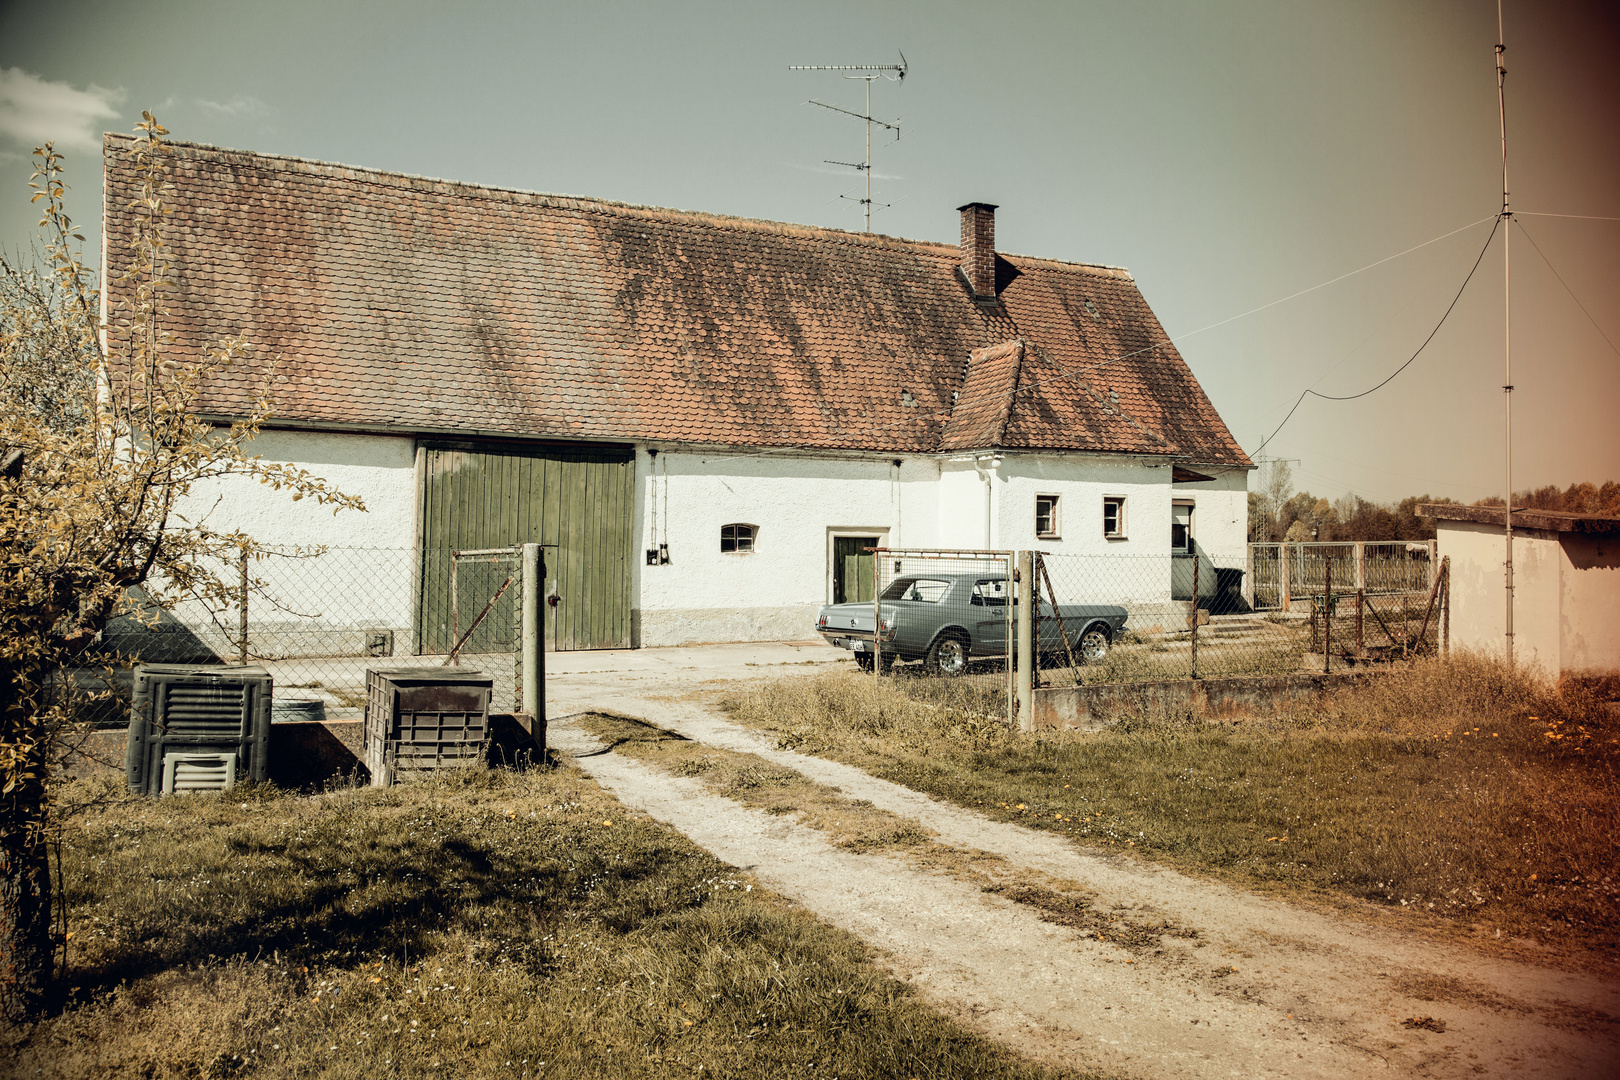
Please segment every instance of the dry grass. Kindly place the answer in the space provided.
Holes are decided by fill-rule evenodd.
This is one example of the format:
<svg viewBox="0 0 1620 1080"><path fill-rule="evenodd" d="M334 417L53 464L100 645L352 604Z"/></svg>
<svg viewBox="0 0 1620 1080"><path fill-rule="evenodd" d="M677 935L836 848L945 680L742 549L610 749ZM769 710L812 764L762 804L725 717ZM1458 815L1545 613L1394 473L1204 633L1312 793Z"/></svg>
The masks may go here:
<svg viewBox="0 0 1620 1080"><path fill-rule="evenodd" d="M891 681L831 673L769 685L729 703L735 718L776 732L783 745L836 756L896 781L1002 818L1219 876L1249 887L1356 898L1392 908L1434 913L1461 923L1615 957L1620 946L1620 871L1615 868L1615 836L1620 833L1620 733L1603 707L1485 659L1459 654L1448 660L1424 660L1314 708L1296 708L1232 722L1166 712L1121 714L1102 732L1021 736L965 707L916 701Z"/></svg>
<svg viewBox="0 0 1620 1080"><path fill-rule="evenodd" d="M611 745L614 751L678 776L695 777L716 793L772 814L794 814L802 824L827 833L833 845L854 852L906 849L925 844L936 834L919 823L880 808L865 800L852 800L832 786L817 783L795 770L774 764L756 755L710 747L634 719L593 713L576 721Z"/></svg>
<svg viewBox="0 0 1620 1080"><path fill-rule="evenodd" d="M72 934L67 984L74 989L60 1012L27 1029L0 1033L0 1074L21 1077L483 1077L1050 1076L925 1009L866 959L860 943L785 905L671 830L623 808L574 768L519 774L501 770L453 775L417 785L293 797L265 787L159 800L124 798L111 781L77 782L67 796L104 801L69 826L63 860Z"/></svg>

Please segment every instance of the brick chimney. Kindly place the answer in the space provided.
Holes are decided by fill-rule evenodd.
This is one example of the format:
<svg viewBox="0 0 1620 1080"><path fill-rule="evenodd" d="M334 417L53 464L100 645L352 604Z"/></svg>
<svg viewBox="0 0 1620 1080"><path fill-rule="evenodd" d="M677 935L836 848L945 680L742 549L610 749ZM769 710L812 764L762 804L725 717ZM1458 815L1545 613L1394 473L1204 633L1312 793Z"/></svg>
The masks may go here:
<svg viewBox="0 0 1620 1080"><path fill-rule="evenodd" d="M977 202L972 202L958 208L961 216L961 268L976 299L993 299L996 293L995 282L995 263L994 216L997 205Z"/></svg>

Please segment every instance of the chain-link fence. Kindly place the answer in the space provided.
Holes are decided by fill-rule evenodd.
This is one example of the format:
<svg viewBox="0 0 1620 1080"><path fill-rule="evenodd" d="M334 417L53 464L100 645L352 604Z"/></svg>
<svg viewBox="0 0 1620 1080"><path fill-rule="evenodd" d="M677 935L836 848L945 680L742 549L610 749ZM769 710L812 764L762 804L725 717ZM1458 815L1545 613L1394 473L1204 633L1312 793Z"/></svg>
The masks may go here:
<svg viewBox="0 0 1620 1080"><path fill-rule="evenodd" d="M398 548L329 548L313 552L263 553L206 567L229 586L225 603L192 596L160 608L143 590L131 590L124 610L109 621L98 647L71 676L81 695L78 717L111 726L127 723L132 669L138 663L257 664L271 671L277 720L363 718L367 667L440 666L452 661L463 670L479 670L495 679L494 706L515 708L515 672L521 587L519 554L513 549L463 551Z"/></svg>
<svg viewBox="0 0 1620 1080"><path fill-rule="evenodd" d="M1330 572L1336 590L1348 589L1363 590L1369 595L1415 593L1430 589L1437 569L1433 542L1314 542L1310 543L1257 543L1249 545L1250 565L1247 569L1247 592L1250 605L1258 610L1288 610L1297 605L1307 610L1310 596L1322 593Z"/></svg>
<svg viewBox="0 0 1620 1080"><path fill-rule="evenodd" d="M1243 594L1244 567L1205 555L1036 555L1038 682L1044 686L1200 677L1289 674L1304 669L1310 646L1310 620L1308 614L1285 612L1257 613Z"/></svg>
<svg viewBox="0 0 1620 1080"><path fill-rule="evenodd" d="M904 677L937 675L950 677L949 682L914 683L911 688L930 697L945 694L980 711L1012 716L1012 687L1009 651L1013 643L1013 553L1004 551L932 551L877 548L873 553L874 600L870 622L855 616L853 632L876 626L876 654L855 653L862 667Z"/></svg>
<svg viewBox="0 0 1620 1080"><path fill-rule="evenodd" d="M1244 584L1249 567L1208 555L1035 555L1037 683L1052 686L1167 679L1278 675L1329 670L1334 662L1377 662L1444 647L1446 603L1442 580L1430 578L1427 559L1366 558L1362 578L1385 586L1380 592L1356 584L1356 553L1351 545L1326 546L1295 565L1300 590L1286 608L1256 609Z"/></svg>

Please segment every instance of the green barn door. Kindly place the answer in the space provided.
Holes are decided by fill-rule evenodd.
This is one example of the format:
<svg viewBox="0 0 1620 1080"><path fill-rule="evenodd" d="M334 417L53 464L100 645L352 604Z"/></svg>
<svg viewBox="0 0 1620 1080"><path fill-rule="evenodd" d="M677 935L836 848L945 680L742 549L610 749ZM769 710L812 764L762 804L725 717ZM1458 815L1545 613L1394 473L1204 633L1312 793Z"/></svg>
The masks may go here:
<svg viewBox="0 0 1620 1080"><path fill-rule="evenodd" d="M545 595L559 598L544 606L546 643L552 649L567 650L629 647L630 640L630 548L633 541L633 453L629 448L567 447L518 448L426 446L422 496L422 555L418 649L425 653L443 653L453 644L450 590L450 552L537 542L543 544L546 567ZM463 632L484 603L510 571L510 566L465 559L457 564L458 624ZM468 652L506 651L520 584L514 582L465 647Z"/></svg>

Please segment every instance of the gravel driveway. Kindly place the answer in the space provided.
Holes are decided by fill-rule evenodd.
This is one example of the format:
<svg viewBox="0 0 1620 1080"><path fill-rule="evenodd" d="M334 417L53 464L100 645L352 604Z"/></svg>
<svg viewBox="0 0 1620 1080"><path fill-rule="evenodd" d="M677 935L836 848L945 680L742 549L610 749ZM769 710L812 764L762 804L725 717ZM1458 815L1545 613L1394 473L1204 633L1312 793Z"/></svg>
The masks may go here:
<svg viewBox="0 0 1620 1080"><path fill-rule="evenodd" d="M1620 984L1600 976L1512 962L1398 931L1331 917L973 813L830 760L790 752L723 718L712 704L731 683L792 672L831 653L824 646L792 646L642 651L633 664L615 665L603 654L576 654L547 671L552 747L579 756L601 746L566 717L597 709L640 718L708 745L757 754L935 830L941 843L993 853L1011 864L1094 890L1097 905L1137 920L1195 929L1196 937L1165 937L1159 950L1131 950L1040 919L1032 909L950 875L925 871L899 856L850 853L829 844L826 834L714 794L695 779L676 778L614 753L578 757L579 764L622 801L672 825L721 858L881 951L883 961L938 1008L1036 1058L1140 1077L1361 1077L1370 1075L1572 1077L1620 1077Z"/></svg>

